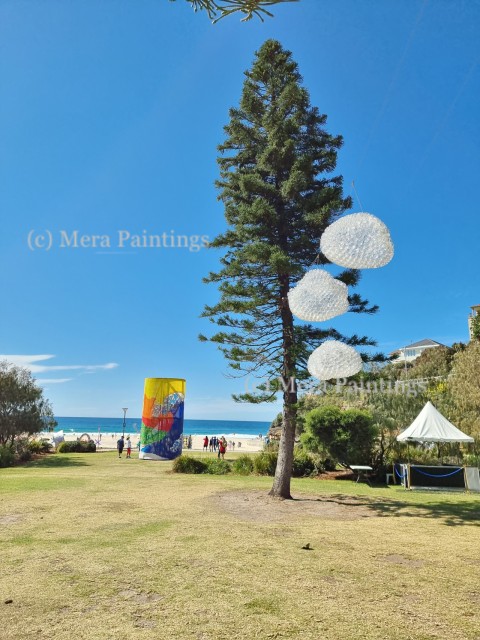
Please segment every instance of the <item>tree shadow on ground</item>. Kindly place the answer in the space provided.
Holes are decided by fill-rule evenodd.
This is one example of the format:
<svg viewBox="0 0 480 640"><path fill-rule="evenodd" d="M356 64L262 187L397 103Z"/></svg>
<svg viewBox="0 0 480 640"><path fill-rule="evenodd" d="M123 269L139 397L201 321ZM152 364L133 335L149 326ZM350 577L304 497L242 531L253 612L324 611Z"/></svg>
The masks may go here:
<svg viewBox="0 0 480 640"><path fill-rule="evenodd" d="M67 455L67 456L60 454L50 454L35 459L26 463L23 467L30 468L61 468L68 467L89 466L87 462L83 459L74 458Z"/></svg>
<svg viewBox="0 0 480 640"><path fill-rule="evenodd" d="M424 503L416 503L396 501L373 501L369 507L375 510L380 516L395 517L418 517L442 520L444 525L451 526L467 525L480 526L480 500L470 499L457 502L450 502L437 500Z"/></svg>
<svg viewBox="0 0 480 640"><path fill-rule="evenodd" d="M389 500L364 497L350 496L339 494L316 498L295 498L295 500L304 501L334 502L340 505L352 507L365 507L372 510L378 517L409 517L435 519L448 526L480 526L480 498L453 502L437 500L420 503L397 500Z"/></svg>

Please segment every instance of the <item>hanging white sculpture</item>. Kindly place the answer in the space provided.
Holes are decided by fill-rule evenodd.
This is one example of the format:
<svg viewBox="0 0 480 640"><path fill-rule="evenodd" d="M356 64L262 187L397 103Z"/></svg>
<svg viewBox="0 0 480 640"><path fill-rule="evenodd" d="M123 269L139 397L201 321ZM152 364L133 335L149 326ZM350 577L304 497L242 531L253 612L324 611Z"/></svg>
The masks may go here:
<svg viewBox="0 0 480 640"><path fill-rule="evenodd" d="M361 212L345 216L328 226L320 240L321 251L331 262L343 267L356 269L377 268L385 265L392 259L394 251L388 228L381 220L369 213ZM289 305L293 314L302 320L317 322L325 321L342 314L348 310L348 290L345 284L334 278L323 269L314 269L307 272L297 285L288 292ZM359 372L362 368L362 360L360 354L352 347L336 340L329 340L313 351L308 360L307 367L310 374L321 380L349 377Z"/></svg>
<svg viewBox="0 0 480 640"><path fill-rule="evenodd" d="M359 372L362 368L362 360L360 354L352 347L336 340L330 340L325 342L311 353L307 363L307 367L310 374L320 380L328 380L336 378L345 378L353 375Z"/></svg>
<svg viewBox="0 0 480 640"><path fill-rule="evenodd" d="M332 277L327 271L320 269L314 269L307 272L294 288L289 291L288 295L289 305L293 314L302 320L318 322L328 320L346 312L349 307L347 286L342 282Z"/></svg>
<svg viewBox="0 0 480 640"><path fill-rule="evenodd" d="M321 251L330 261L343 267L358 269L383 267L393 258L393 246L388 228L381 220L369 213L361 212L347 215L328 226L321 237L320 243Z"/></svg>

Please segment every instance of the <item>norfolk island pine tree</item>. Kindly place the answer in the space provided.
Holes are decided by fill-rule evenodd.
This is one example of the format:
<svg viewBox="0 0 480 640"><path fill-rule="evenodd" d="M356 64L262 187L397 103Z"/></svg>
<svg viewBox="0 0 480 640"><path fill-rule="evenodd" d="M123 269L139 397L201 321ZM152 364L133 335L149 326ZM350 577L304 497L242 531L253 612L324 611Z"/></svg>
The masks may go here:
<svg viewBox="0 0 480 640"><path fill-rule="evenodd" d="M225 127L226 139L218 148L222 155L218 159L221 178L216 182L229 228L210 243L210 247L226 250L219 271L203 279L207 283L217 283L220 294L220 301L214 306L206 306L202 315L223 329L210 337L200 336L201 340L214 342L224 354L235 375L253 375L262 380L283 380L277 387L283 394L283 421L277 466L271 495L286 499L291 498L290 488L296 423L297 386L289 383L309 378L306 363L310 353L329 337L353 346L373 346L376 342L366 337L344 336L334 329L295 323L289 306L287 293L317 257L317 263L324 266L329 260L319 252L319 238L326 227L352 206L351 199L343 196L342 176L332 175L336 167L337 151L343 144L342 136L331 136L325 129L326 116L310 105L310 99L291 53L283 49L279 41L267 40L256 54L252 68L247 71L239 107L230 109L230 121ZM275 401L275 383L269 388L260 382L255 392L233 396L235 400L255 403ZM349 311L356 313L376 313L377 309L356 293L349 295ZM359 283L360 275L357 270L347 269L335 276L353 288ZM364 360L383 360L383 356L362 354Z"/></svg>

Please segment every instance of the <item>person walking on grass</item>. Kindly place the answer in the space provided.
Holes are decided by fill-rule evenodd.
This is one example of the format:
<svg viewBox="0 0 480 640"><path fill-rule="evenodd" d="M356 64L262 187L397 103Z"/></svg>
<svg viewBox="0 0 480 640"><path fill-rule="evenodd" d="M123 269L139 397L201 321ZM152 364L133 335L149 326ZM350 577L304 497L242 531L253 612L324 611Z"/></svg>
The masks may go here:
<svg viewBox="0 0 480 640"><path fill-rule="evenodd" d="M117 442L117 448L119 456L119 458L121 458L124 447L124 439L122 435Z"/></svg>
<svg viewBox="0 0 480 640"><path fill-rule="evenodd" d="M131 458L131 452L132 446L130 438L130 436L127 436L126 443L126 447L127 451L126 458Z"/></svg>

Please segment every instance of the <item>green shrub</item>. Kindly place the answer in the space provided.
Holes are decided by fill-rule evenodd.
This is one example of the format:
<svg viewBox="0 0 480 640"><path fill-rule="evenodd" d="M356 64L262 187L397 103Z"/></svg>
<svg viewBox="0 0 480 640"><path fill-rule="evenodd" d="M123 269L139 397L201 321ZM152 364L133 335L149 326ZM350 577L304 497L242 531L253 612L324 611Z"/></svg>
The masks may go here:
<svg viewBox="0 0 480 640"><path fill-rule="evenodd" d="M206 472L207 467L204 461L200 459L184 455L182 455L175 459L173 463L172 470L177 473L201 474Z"/></svg>
<svg viewBox="0 0 480 640"><path fill-rule="evenodd" d="M408 457L410 461L414 464L423 464L427 465L429 464L438 465L442 463L441 459L438 455L437 449L435 448L409 447Z"/></svg>
<svg viewBox="0 0 480 640"><path fill-rule="evenodd" d="M465 454L462 460L462 464L466 466L475 466L480 467L480 455L470 454Z"/></svg>
<svg viewBox="0 0 480 640"><path fill-rule="evenodd" d="M40 442L36 440L31 440L33 441L29 441L28 446L29 449L32 454L38 454L42 452L42 446Z"/></svg>
<svg viewBox="0 0 480 640"><path fill-rule="evenodd" d="M59 444L57 448L57 452L62 453L87 453L96 451L96 446L94 441L85 442L75 441L64 441Z"/></svg>
<svg viewBox="0 0 480 640"><path fill-rule="evenodd" d="M4 446L0 445L0 468L4 467L13 466L15 459L15 455L13 450L11 446L6 445Z"/></svg>
<svg viewBox="0 0 480 640"><path fill-rule="evenodd" d="M374 444L379 430L373 423L372 415L367 410L351 409L343 410L333 405L320 407L309 411L305 417L305 430L299 439L307 450L324 455L334 461L347 462L351 464L366 464L371 460Z"/></svg>
<svg viewBox="0 0 480 640"><path fill-rule="evenodd" d="M255 456L253 461L255 473L259 475L266 475L273 476L275 473L278 455L276 452L267 451L263 451Z"/></svg>
<svg viewBox="0 0 480 640"><path fill-rule="evenodd" d="M16 438L13 447L15 459L15 462L26 462L32 459L32 453L29 446L29 442L27 438Z"/></svg>
<svg viewBox="0 0 480 640"><path fill-rule="evenodd" d="M234 474L243 475L250 475L254 469L254 465L252 457L246 454L244 454L235 459L232 466Z"/></svg>
<svg viewBox="0 0 480 640"><path fill-rule="evenodd" d="M41 439L40 441L42 448L42 453L49 453L53 450L54 446L52 442L48 440L45 439Z"/></svg>
<svg viewBox="0 0 480 640"><path fill-rule="evenodd" d="M32 440L28 442L28 447L32 454L38 454L49 453L53 446L50 441L43 439L39 440Z"/></svg>
<svg viewBox="0 0 480 640"><path fill-rule="evenodd" d="M224 475L230 473L232 469L230 463L224 459L220 459L215 457L216 458L209 458L204 461L205 467L206 465L205 473L216 475Z"/></svg>
<svg viewBox="0 0 480 640"><path fill-rule="evenodd" d="M319 456L317 455L310 454L304 450L295 448L294 455L292 473L292 477L302 477L315 476L324 471L324 466L321 461Z"/></svg>
<svg viewBox="0 0 480 640"><path fill-rule="evenodd" d="M264 444L263 450L266 451L270 451L277 452L278 454L279 446L279 440L270 440L268 444Z"/></svg>

